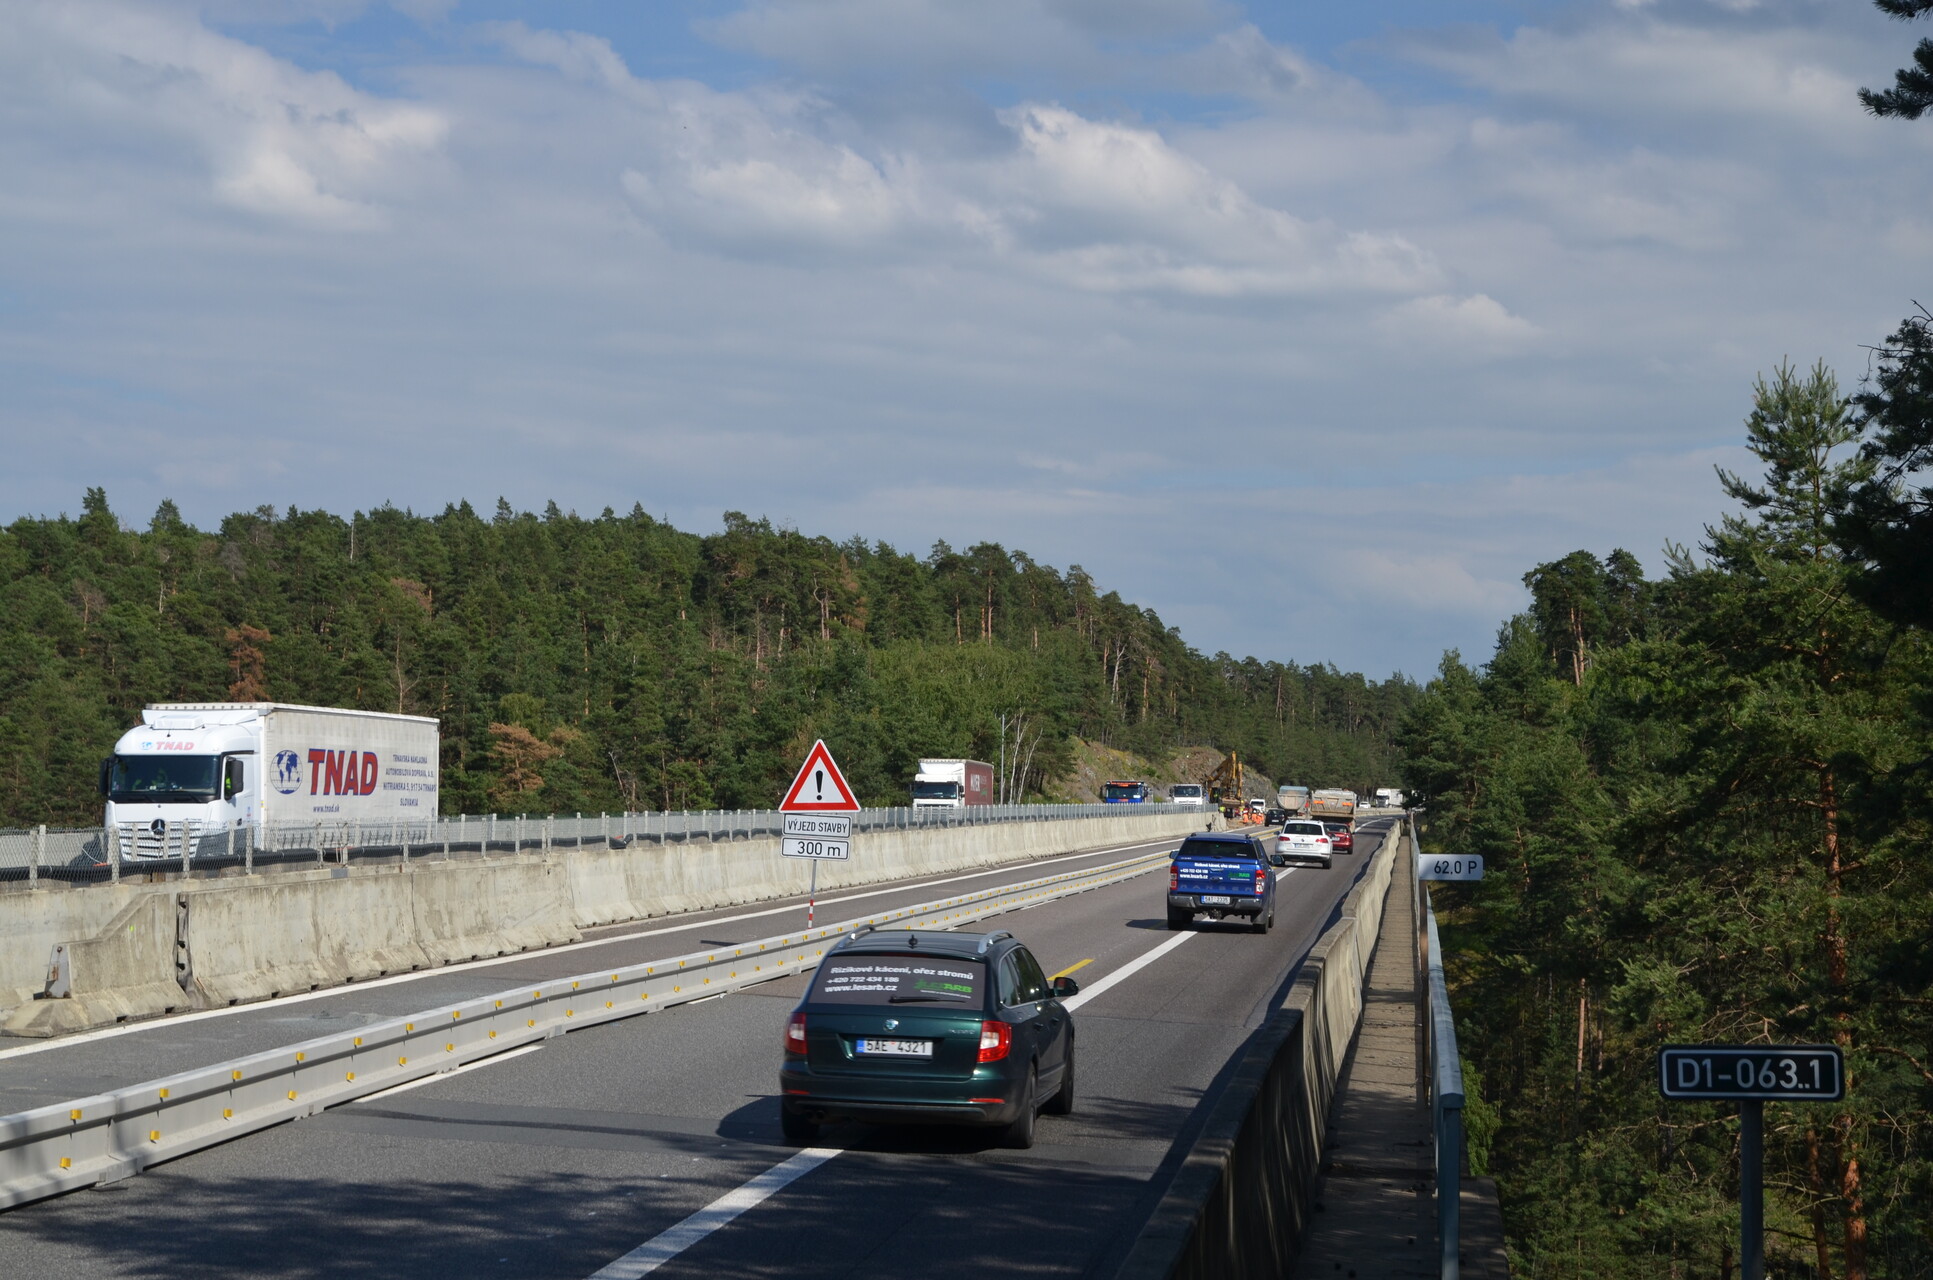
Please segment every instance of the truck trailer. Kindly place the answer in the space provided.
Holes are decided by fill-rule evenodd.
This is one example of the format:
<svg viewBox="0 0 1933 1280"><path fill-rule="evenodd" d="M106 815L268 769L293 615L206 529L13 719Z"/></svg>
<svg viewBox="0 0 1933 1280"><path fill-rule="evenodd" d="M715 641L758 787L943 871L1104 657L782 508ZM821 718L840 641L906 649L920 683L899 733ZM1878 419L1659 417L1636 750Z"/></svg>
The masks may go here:
<svg viewBox="0 0 1933 1280"><path fill-rule="evenodd" d="M1284 820L1307 816L1311 795L1310 788L1302 786L1284 785L1277 788L1277 807L1285 815Z"/></svg>
<svg viewBox="0 0 1933 1280"><path fill-rule="evenodd" d="M960 759L922 759L911 788L911 801L914 808L945 807L953 808L994 804L994 769L990 763Z"/></svg>
<svg viewBox="0 0 1933 1280"><path fill-rule="evenodd" d="M1326 821L1347 823L1352 830L1357 807L1357 795L1352 791L1341 789L1323 789L1312 792L1307 816Z"/></svg>
<svg viewBox="0 0 1933 1280"><path fill-rule="evenodd" d="M100 768L99 786L106 799L104 820L125 859L176 858L245 830L261 845L272 826L308 826L325 838L341 839L399 824L429 823L437 817L440 781L439 722L434 718L264 702L260 703L162 703L144 708L141 724L124 733Z"/></svg>

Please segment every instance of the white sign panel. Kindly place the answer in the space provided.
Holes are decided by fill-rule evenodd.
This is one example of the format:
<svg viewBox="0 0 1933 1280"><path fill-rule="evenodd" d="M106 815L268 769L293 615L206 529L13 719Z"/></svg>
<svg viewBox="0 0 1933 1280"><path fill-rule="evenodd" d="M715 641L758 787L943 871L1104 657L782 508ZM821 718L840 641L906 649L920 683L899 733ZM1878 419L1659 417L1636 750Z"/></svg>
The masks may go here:
<svg viewBox="0 0 1933 1280"><path fill-rule="evenodd" d="M849 860L849 840L814 837L796 837L788 836L781 839L781 851L783 856L790 857L829 860Z"/></svg>
<svg viewBox="0 0 1933 1280"><path fill-rule="evenodd" d="M849 816L838 816L803 813L789 813L784 815L783 835L788 837L799 836L844 841L850 839L852 821Z"/></svg>
<svg viewBox="0 0 1933 1280"><path fill-rule="evenodd" d="M1479 855L1452 857L1433 855L1419 855L1417 859L1417 873L1419 879L1437 881L1480 881L1483 877L1483 858Z"/></svg>

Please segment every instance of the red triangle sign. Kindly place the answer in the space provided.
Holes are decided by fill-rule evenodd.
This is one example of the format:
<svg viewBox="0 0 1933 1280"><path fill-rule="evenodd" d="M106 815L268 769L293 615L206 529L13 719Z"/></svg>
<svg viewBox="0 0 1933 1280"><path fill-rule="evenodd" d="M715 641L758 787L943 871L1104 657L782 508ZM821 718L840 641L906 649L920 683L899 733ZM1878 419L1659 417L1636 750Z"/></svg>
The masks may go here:
<svg viewBox="0 0 1933 1280"><path fill-rule="evenodd" d="M861 808L823 741L817 740L778 808L782 812L855 812Z"/></svg>

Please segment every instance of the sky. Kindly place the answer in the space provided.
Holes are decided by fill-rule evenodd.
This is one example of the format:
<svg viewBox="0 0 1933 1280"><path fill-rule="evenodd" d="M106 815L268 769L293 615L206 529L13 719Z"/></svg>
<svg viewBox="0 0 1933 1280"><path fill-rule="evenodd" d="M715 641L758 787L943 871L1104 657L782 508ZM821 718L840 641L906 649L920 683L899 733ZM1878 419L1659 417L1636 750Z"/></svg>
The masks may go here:
<svg viewBox="0 0 1933 1280"><path fill-rule="evenodd" d="M1527 603L1523 573L1573 550L1629 549L1655 574L1667 541L1693 544L1726 510L1712 467L1738 467L1755 377L1822 359L1853 389L1875 344L1933 290L1933 126L1866 117L1855 90L1887 86L1921 34L1858 0L1401 0L1386 3L1202 0L0 0L0 520L76 511L91 485L135 528L167 497L204 528L237 509L400 506L645 511L706 533L731 509L841 541L855 534L915 551L991 541L1091 576L1157 613L1200 650L1427 678L1447 648L1487 658L1500 622Z"/></svg>

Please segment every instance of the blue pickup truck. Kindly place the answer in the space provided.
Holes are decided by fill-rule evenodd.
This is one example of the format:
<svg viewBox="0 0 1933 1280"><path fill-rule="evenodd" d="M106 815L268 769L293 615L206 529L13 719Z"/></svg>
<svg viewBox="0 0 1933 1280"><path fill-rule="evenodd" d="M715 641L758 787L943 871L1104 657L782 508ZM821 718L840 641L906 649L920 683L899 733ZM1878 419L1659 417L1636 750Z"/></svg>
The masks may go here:
<svg viewBox="0 0 1933 1280"><path fill-rule="evenodd" d="M1217 919L1240 917L1247 919L1253 932L1264 933L1273 925L1275 912L1275 878L1270 867L1287 865L1286 856L1266 854L1260 840L1246 833L1226 832L1191 836L1173 853L1167 905L1168 929L1179 930L1187 927L1198 914Z"/></svg>

